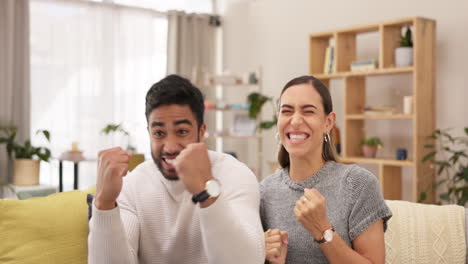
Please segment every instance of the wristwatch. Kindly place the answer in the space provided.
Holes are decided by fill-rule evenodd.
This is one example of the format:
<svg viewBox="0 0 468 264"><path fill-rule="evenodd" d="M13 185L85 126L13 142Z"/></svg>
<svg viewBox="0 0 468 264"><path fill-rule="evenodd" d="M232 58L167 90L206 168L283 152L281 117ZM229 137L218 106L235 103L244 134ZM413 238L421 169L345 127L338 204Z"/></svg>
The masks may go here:
<svg viewBox="0 0 468 264"><path fill-rule="evenodd" d="M320 240L316 240L314 237L314 241L320 244L323 243L328 243L332 241L335 230L332 226L331 228L324 231L323 234L322 238Z"/></svg>
<svg viewBox="0 0 468 264"><path fill-rule="evenodd" d="M206 182L204 190L198 194L194 195L192 198L192 202L196 204L196 203L200 202L201 203L208 199L208 198L213 197L215 198L219 196L221 191L221 185L218 179L211 179Z"/></svg>

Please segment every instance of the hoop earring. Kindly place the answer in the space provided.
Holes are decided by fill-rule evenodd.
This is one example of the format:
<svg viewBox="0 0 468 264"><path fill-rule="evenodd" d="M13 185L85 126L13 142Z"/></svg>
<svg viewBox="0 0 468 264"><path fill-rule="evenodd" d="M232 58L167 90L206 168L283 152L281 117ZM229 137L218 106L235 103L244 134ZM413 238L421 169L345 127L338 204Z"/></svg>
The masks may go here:
<svg viewBox="0 0 468 264"><path fill-rule="evenodd" d="M325 143L330 143L331 141L331 139L329 133L327 133L324 135L324 139Z"/></svg>

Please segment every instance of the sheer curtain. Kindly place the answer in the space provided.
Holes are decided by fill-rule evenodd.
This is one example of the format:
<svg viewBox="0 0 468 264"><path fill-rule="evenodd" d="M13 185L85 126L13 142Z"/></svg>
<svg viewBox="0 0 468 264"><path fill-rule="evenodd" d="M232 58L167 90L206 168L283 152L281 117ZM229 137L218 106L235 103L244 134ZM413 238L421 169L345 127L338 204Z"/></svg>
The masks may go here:
<svg viewBox="0 0 468 264"><path fill-rule="evenodd" d="M29 137L29 121L30 117L29 112L29 104L30 100L29 87L29 45L28 41L29 31L29 0L1 0L0 3L0 125L13 125L18 128L17 139L22 142ZM7 181L11 181L12 164L8 159L5 145L0 143L0 183Z"/></svg>
<svg viewBox="0 0 468 264"><path fill-rule="evenodd" d="M72 142L76 141L87 158L96 158L99 150L115 145L126 146L127 142L121 138L102 135L99 131L108 123L122 123L125 129L129 131L138 151L144 153L149 158L149 141L144 113L146 92L152 84L166 75L167 17L160 13L142 9L81 1L51 0L31 0L30 9L31 33L30 37L31 51L31 135L38 129L46 129L51 130L53 155L57 157L64 151L69 150ZM80 164L80 189L95 183L96 169L96 162L85 162ZM42 166L41 175L41 182L57 185L58 181L58 169L55 161L48 166ZM65 187L70 186L72 177L65 177ZM44 143L39 139L35 139L36 144Z"/></svg>
<svg viewBox="0 0 468 264"><path fill-rule="evenodd" d="M184 12L176 11L170 11L168 14L168 54L167 67L168 73L176 73L188 77L197 85L203 88L204 80L207 74L213 74L215 70L216 41L217 25L211 23L212 17L205 14L188 14Z"/></svg>

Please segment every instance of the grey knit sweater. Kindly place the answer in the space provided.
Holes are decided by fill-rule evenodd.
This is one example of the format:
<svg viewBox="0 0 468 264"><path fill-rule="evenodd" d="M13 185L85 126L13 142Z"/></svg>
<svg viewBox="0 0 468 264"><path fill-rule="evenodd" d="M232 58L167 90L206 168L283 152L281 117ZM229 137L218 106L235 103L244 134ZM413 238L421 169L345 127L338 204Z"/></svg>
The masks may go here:
<svg viewBox="0 0 468 264"><path fill-rule="evenodd" d="M293 210L296 202L303 194L304 188L315 188L326 198L327 216L329 221L347 245L351 247L351 242L362 232L379 219L384 219L384 230L386 230L386 222L393 215L384 201L376 177L367 170L356 165L346 165L330 161L329 160L319 171L302 182L291 181L287 170L284 169L264 179L261 183L261 201L260 212L264 230L277 228L288 231L289 237L287 264L320 263L328 263L318 244L314 242L308 231L296 220Z"/></svg>

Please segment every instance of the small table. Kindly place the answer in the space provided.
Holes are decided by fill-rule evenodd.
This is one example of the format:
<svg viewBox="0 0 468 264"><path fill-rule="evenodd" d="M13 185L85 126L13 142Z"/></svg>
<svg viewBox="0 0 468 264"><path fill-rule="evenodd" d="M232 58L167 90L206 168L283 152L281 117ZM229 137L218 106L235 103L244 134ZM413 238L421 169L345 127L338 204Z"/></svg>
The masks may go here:
<svg viewBox="0 0 468 264"><path fill-rule="evenodd" d="M63 162L66 161L73 162L74 168L74 181L73 188L74 190L78 190L79 184L79 162L86 161L97 161L94 159L87 159L83 156L81 151L67 151L69 152L65 152L58 158L59 164L59 192L63 192Z"/></svg>
<svg viewBox="0 0 468 264"><path fill-rule="evenodd" d="M65 160L59 159L59 192L63 192L63 161L68 161L70 160ZM78 188L78 174L79 176L78 165L79 161L70 161L74 163L74 182L73 186L74 190L77 190Z"/></svg>

